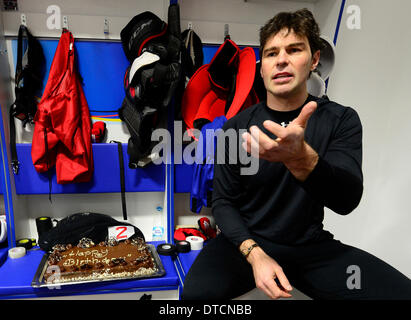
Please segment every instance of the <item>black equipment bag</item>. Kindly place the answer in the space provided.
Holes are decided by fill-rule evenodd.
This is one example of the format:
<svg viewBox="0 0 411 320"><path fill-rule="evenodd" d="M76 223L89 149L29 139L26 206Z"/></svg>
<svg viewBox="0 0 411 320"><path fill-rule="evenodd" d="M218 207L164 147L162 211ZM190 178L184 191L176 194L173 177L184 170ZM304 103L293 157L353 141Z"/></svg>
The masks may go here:
<svg viewBox="0 0 411 320"><path fill-rule="evenodd" d="M41 234L39 238L38 243L41 249L47 252L51 251L56 244L68 245L67 244L77 245L82 238L89 238L96 244L97 244L103 241L108 241L108 228L114 226L130 226L134 227L135 234L129 239L140 238L146 241L144 236L140 229L129 223L115 220L115 219L107 215L99 213L92 213L86 212L73 214L57 222L57 225L48 231Z"/></svg>
<svg viewBox="0 0 411 320"><path fill-rule="evenodd" d="M145 166L149 161L153 147L157 144L151 140L152 132L163 125L167 114L166 108L170 103L182 79L180 56L182 43L181 38L179 8L178 4L171 4L168 10L168 24L151 12L144 12L134 17L123 29L120 33L123 49L130 63L124 78L124 87L126 95L121 107L118 111L120 119L124 121L130 134L127 151L129 158L129 168L135 169L140 166Z"/></svg>
<svg viewBox="0 0 411 320"><path fill-rule="evenodd" d="M23 122L23 127L28 123L32 123L37 110L37 100L36 95L40 95L43 84L43 79L45 72L45 59L42 47L38 40L30 33L26 26L20 25L18 34L16 71L15 76L15 101L10 108L10 139L12 164L13 172L18 175L19 165L16 149L16 137L14 116Z"/></svg>

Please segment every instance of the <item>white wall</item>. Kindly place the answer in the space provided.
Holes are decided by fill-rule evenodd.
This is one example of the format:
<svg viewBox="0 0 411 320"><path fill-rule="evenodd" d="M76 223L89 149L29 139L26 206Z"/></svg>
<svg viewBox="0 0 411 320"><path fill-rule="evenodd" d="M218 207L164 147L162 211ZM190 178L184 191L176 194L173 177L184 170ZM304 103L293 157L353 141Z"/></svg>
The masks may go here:
<svg viewBox="0 0 411 320"><path fill-rule="evenodd" d="M243 0L206 1L200 0L180 0L181 29L184 30L188 28L188 24L191 23L193 29L199 36L203 43L221 44L224 39L224 25L229 24L229 32L231 39L239 45L259 46L258 32L260 27L277 13L283 11L296 10L305 7L314 11L314 3L318 1L298 1L250 0L246 2ZM332 0L331 3L336 2Z"/></svg>
<svg viewBox="0 0 411 320"><path fill-rule="evenodd" d="M407 276L411 278L411 211L409 202L411 189L411 172L410 168L411 158L410 127L411 105L409 95L411 84L410 80L411 60L411 43L408 36L411 25L409 17L411 2L407 0L379 1L371 0L348 0L342 22L337 47L336 67L330 81L328 94L330 98L343 104L351 106L359 113L364 128L363 150L364 194L359 207L350 215L342 217L330 212L326 214L325 225L340 240L366 250L394 266ZM349 30L346 24L348 16L347 9L351 5L358 5L361 11L361 30Z"/></svg>
<svg viewBox="0 0 411 320"><path fill-rule="evenodd" d="M60 0L18 0L18 12L2 12L5 26L5 36L16 35L20 24L20 18L21 14L25 14L27 18L27 25L35 37L60 37L61 30L49 30L47 26L47 18L51 16L51 13L47 13L47 8L52 5L59 6L62 16L67 16L68 20L68 26L75 38L114 39L119 40L121 30L130 20L134 16L144 11L151 11L166 21L167 17L168 0L123 0L119 1L101 0L72 0L68 1ZM109 23L109 35L104 35L104 18L107 18Z"/></svg>

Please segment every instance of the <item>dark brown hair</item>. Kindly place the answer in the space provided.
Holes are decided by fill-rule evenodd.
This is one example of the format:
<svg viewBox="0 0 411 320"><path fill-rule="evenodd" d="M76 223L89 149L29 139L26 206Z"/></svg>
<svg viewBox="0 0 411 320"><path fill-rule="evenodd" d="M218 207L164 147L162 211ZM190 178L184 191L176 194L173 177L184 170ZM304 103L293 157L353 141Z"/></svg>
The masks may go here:
<svg viewBox="0 0 411 320"><path fill-rule="evenodd" d="M267 22L260 30L260 59L262 58L263 50L265 45L268 40L282 30L287 29L289 33L292 29L299 37L307 37L310 47L312 55L317 51L322 49L324 45L322 40L320 37L320 29L312 13L308 9L304 8L294 12L280 12Z"/></svg>

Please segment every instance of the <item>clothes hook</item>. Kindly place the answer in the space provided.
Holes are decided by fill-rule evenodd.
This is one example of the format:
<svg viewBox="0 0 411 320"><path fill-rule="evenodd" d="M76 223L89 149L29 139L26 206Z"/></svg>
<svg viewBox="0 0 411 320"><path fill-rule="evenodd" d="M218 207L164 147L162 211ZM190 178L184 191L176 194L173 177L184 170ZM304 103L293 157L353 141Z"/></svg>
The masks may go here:
<svg viewBox="0 0 411 320"><path fill-rule="evenodd" d="M63 16L63 27L62 25L63 29L64 29L64 28L68 30L69 29L68 26L68 20L67 16Z"/></svg>
<svg viewBox="0 0 411 320"><path fill-rule="evenodd" d="M27 27L27 22L26 15L25 14L21 14L21 24Z"/></svg>
<svg viewBox="0 0 411 320"><path fill-rule="evenodd" d="M107 18L104 18L104 34L107 35L109 34L109 22Z"/></svg>
<svg viewBox="0 0 411 320"><path fill-rule="evenodd" d="M190 22L192 21L188 22L188 29L191 30L192 30L193 26L192 22Z"/></svg>
<svg viewBox="0 0 411 320"><path fill-rule="evenodd" d="M228 39L231 39L229 33L229 24L225 24L224 27L224 41Z"/></svg>

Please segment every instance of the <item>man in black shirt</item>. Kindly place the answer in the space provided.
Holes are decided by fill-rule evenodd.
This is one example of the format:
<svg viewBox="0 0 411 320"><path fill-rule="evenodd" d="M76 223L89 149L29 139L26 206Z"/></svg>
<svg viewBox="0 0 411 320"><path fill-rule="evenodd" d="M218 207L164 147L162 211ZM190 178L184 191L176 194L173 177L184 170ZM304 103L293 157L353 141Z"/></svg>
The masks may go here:
<svg viewBox="0 0 411 320"><path fill-rule="evenodd" d="M365 251L346 245L334 239L332 234L323 229L324 206L345 216L358 206L363 192L362 159L362 126L357 113L351 108L342 106L325 98L317 98L308 94L306 81L319 62L321 43L318 26L310 12L305 9L291 13L280 13L260 29L261 76L267 91L267 100L243 111L225 123L223 130L248 130L242 136L244 149L259 158L258 172L253 175L242 175L241 170L244 166L238 159L238 153L233 154L227 142L224 155L217 155L217 159L225 159L224 163L216 162L214 175L212 212L222 233L206 245L195 261L186 277L182 299L226 299L238 297L256 286L271 298L290 298L293 285L312 298L325 299L411 299L411 280L389 265Z"/></svg>

